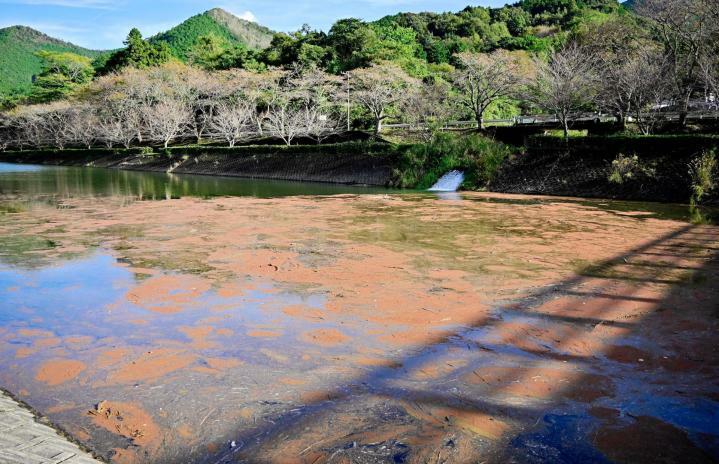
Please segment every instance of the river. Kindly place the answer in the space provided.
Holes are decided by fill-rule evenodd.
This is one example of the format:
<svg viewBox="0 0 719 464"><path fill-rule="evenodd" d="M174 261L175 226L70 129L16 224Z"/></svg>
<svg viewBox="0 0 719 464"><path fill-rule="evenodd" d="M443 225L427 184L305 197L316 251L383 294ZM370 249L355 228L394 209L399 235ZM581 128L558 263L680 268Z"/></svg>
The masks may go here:
<svg viewBox="0 0 719 464"><path fill-rule="evenodd" d="M705 211L699 222L686 206L483 193L436 194L362 187L75 168L0 164L0 384L102 457L117 463L244 462L533 462L679 462L719 461L719 354L716 349L719 300L719 228L711 222L716 212Z"/></svg>

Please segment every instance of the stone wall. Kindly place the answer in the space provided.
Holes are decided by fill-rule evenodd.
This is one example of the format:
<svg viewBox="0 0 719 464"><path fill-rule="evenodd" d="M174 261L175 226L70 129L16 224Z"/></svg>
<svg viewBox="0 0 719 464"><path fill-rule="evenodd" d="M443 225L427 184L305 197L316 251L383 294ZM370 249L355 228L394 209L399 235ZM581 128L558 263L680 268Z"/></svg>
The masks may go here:
<svg viewBox="0 0 719 464"><path fill-rule="evenodd" d="M602 138L592 137L573 139L567 145L560 139L549 137L537 137L529 139L524 154L518 155L505 165L490 186L490 190L509 193L537 194L686 203L691 195L691 179L689 173L689 163L706 149L716 148L719 144L718 137L677 136L673 137ZM639 168L630 179L618 184L607 180L612 171L612 162L620 154L627 156L638 155ZM707 201L715 203L719 192L715 192Z"/></svg>
<svg viewBox="0 0 719 464"><path fill-rule="evenodd" d="M346 152L339 150L323 151L319 148L309 148L305 146L297 149L277 148L239 147L235 150L219 149L203 151L193 150L193 154L183 153L183 149L177 147L166 153L149 155L140 153L135 150L64 150L13 152L0 155L0 161L54 165L102 167L116 169L196 174L268 179L387 186L391 185L393 164L392 156L375 153L365 153L351 149Z"/></svg>

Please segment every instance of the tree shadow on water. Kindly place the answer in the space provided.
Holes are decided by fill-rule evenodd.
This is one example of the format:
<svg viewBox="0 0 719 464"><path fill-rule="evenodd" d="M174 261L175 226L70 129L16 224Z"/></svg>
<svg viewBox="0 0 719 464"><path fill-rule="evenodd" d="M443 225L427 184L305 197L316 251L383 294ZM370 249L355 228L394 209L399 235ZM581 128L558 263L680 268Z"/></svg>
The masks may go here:
<svg viewBox="0 0 719 464"><path fill-rule="evenodd" d="M470 326L432 337L392 366L371 367L366 374L315 394L300 407L278 413L262 424L248 426L229 438L236 445L203 462L309 462L670 462L688 457L693 462L715 462L719 439L716 428L690 416L694 413L686 404L709 392L717 399L719 390L709 379L717 370L717 359L702 351L693 330L674 326L675 322L716 318L710 309L719 307L716 283L719 272L717 228L689 225L515 301L509 301L496 308L491 317L483 317ZM447 368L446 355L461 350L468 362ZM677 406L655 405L647 399L658 391L669 391L667 403ZM439 376L418 382L424 369L430 366L443 366Z"/></svg>

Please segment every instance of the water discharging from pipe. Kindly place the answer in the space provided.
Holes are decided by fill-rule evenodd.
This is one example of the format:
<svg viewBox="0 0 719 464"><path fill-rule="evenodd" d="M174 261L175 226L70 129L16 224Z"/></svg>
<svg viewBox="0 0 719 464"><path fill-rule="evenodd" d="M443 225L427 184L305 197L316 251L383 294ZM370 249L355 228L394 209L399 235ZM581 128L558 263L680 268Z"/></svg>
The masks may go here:
<svg viewBox="0 0 719 464"><path fill-rule="evenodd" d="M440 178L429 190L433 192L454 192L458 190L464 180L464 174L462 171L454 170L447 173Z"/></svg>

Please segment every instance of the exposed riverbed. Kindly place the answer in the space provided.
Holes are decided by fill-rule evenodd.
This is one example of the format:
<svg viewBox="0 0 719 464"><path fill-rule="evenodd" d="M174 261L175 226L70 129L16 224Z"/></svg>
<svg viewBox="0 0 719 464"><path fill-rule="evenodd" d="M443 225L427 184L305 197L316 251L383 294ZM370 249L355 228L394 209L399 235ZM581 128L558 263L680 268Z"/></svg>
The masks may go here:
<svg viewBox="0 0 719 464"><path fill-rule="evenodd" d="M117 463L148 462L368 462L716 462L719 458L719 312L719 226L691 224L685 206L475 193L450 196L350 187L87 169L0 165L0 384L100 455Z"/></svg>

